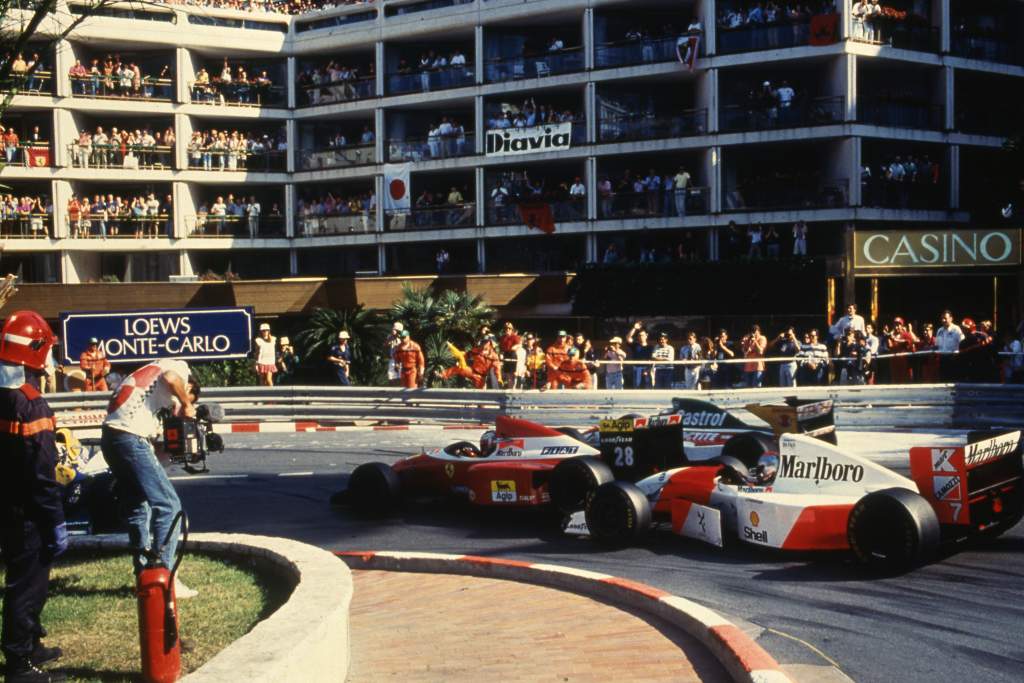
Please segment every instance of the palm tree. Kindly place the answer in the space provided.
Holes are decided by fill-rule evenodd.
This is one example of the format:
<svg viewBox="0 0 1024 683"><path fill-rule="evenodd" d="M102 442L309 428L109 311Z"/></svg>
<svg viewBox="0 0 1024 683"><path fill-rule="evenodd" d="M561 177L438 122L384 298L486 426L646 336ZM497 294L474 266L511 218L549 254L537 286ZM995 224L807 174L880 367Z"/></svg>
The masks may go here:
<svg viewBox="0 0 1024 683"><path fill-rule="evenodd" d="M317 308L309 319L308 326L295 336L305 360L323 361L328 351L337 340L338 333L343 330L348 331L351 336L350 343L352 362L350 377L354 383L369 386L385 384L387 358L383 351L386 334L386 318L378 311L365 309L361 304L351 308L337 309Z"/></svg>
<svg viewBox="0 0 1024 683"><path fill-rule="evenodd" d="M393 304L390 313L392 320L402 322L413 338L420 341L426 361L426 375L428 382L433 380L436 371L451 365L452 357L446 345L449 341L461 346L473 343L482 325L493 325L495 311L478 296L472 296L465 292L450 290L434 293L429 287L417 289L407 282L402 285L403 297Z"/></svg>

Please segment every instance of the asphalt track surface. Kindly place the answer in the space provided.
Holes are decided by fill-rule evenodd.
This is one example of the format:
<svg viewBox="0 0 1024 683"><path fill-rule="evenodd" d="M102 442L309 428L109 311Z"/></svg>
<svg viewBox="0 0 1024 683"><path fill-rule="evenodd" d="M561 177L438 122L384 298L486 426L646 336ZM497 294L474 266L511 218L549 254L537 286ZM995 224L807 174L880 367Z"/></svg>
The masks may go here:
<svg viewBox="0 0 1024 683"><path fill-rule="evenodd" d="M562 537L550 516L484 512L453 502L412 504L392 518L371 522L327 505L330 494L345 487L348 475L361 462L392 462L425 447L478 438L480 431L420 432L353 430L339 433L227 434L227 452L210 457L211 473L202 475L171 474L196 531L223 531L285 536L333 550L396 550L464 553L559 564L608 573L644 582L702 603L741 623L749 622L760 628L757 640L783 664L834 665L855 681L1021 681L1024 650L1024 523L986 545L966 547L908 575L883 579L867 577L840 555L792 555L739 545L722 550L668 533L657 533L641 547L608 552L585 539ZM871 454L873 459L905 473L909 445L940 445L963 442L955 436L933 434L841 433L839 446Z"/></svg>

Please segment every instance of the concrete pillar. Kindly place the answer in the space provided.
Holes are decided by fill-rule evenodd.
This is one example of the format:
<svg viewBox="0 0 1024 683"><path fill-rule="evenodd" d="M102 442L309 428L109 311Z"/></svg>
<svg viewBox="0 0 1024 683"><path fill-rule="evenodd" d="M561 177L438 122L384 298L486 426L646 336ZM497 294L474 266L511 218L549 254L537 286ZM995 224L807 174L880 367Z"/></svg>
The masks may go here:
<svg viewBox="0 0 1024 683"><path fill-rule="evenodd" d="M585 69L590 70L594 68L594 33L593 29L594 17L592 8L585 8L582 18L582 45L584 56Z"/></svg>
<svg viewBox="0 0 1024 683"><path fill-rule="evenodd" d="M294 173L297 169L299 165L298 157L300 153L299 146L298 125L296 120L292 119L288 119L286 123L286 139L288 148L286 158L286 168L289 173Z"/></svg>
<svg viewBox="0 0 1024 683"><path fill-rule="evenodd" d="M384 108L379 107L374 110L374 142L375 140L374 151L375 159L377 163L383 163L385 159L385 141L387 133Z"/></svg>
<svg viewBox="0 0 1024 683"><path fill-rule="evenodd" d="M293 247L289 251L289 271L290 275L295 276L299 275L298 250Z"/></svg>
<svg viewBox="0 0 1024 683"><path fill-rule="evenodd" d="M475 241L477 261L477 272L482 274L486 272L486 249L485 240L482 238L477 238Z"/></svg>
<svg viewBox="0 0 1024 683"><path fill-rule="evenodd" d="M705 56L710 57L716 54L716 30L717 24L715 0L699 0L694 10L695 16L699 16L701 22L704 30L704 34Z"/></svg>
<svg viewBox="0 0 1024 683"><path fill-rule="evenodd" d="M375 62L376 92L377 96L384 96L386 74L385 73L386 66L384 44L381 40L375 43Z"/></svg>
<svg viewBox="0 0 1024 683"><path fill-rule="evenodd" d="M932 5L932 9L934 14L933 25L937 20L940 30L940 54L948 54L951 50L951 0L933 0Z"/></svg>
<svg viewBox="0 0 1024 683"><path fill-rule="evenodd" d="M377 248L378 274L382 275L386 274L387 270L386 245L378 243Z"/></svg>
<svg viewBox="0 0 1024 683"><path fill-rule="evenodd" d="M179 266L178 271L181 276L194 276L195 274L192 262L189 253L183 250L177 253Z"/></svg>
<svg viewBox="0 0 1024 683"><path fill-rule="evenodd" d="M597 136L598 132L597 113L596 84L593 82L587 82L584 93L584 107L586 131L586 138L587 142L593 144L598 141Z"/></svg>
<svg viewBox="0 0 1024 683"><path fill-rule="evenodd" d="M850 182L849 195L849 203L851 207L857 207L862 206L863 202L861 182L861 169L863 165L862 158L862 138L858 137L854 137L847 140L848 145Z"/></svg>
<svg viewBox="0 0 1024 683"><path fill-rule="evenodd" d="M53 200L54 211L53 209L54 235L59 239L69 237L67 210L67 205L73 192L70 182L63 180L53 180L51 188L51 196Z"/></svg>
<svg viewBox="0 0 1024 683"><path fill-rule="evenodd" d="M297 60L295 56L291 56L286 59L287 89L287 104L289 108L294 109L296 105L297 96L296 92L297 78Z"/></svg>
<svg viewBox="0 0 1024 683"><path fill-rule="evenodd" d="M585 239L585 263L597 263L599 259L598 250L597 237L596 233L591 232L586 234Z"/></svg>
<svg viewBox="0 0 1024 683"><path fill-rule="evenodd" d="M939 84L940 101L939 102L943 107L943 131L951 131L955 129L955 82L954 69L948 65L941 68Z"/></svg>
<svg viewBox="0 0 1024 683"><path fill-rule="evenodd" d="M724 177L722 169L722 147L711 147L704 150L703 161L703 184L709 187L709 195L708 200L710 213L721 213L723 205L723 196L722 184Z"/></svg>
<svg viewBox="0 0 1024 683"><path fill-rule="evenodd" d="M476 215L476 226L486 226L486 200L490 188L486 187L484 170L481 166L474 169L475 189Z"/></svg>
<svg viewBox="0 0 1024 683"><path fill-rule="evenodd" d="M851 26L852 10L853 0L841 0L836 3L839 7L840 18L839 19L839 35L840 41L846 41L851 35Z"/></svg>
<svg viewBox="0 0 1024 683"><path fill-rule="evenodd" d="M64 251L61 255L62 282L65 284L78 284L81 282L71 254L70 252Z"/></svg>
<svg viewBox="0 0 1024 683"><path fill-rule="evenodd" d="M857 56L843 53L837 56L831 64L831 77L826 80L828 90L825 95L844 98L845 110L843 114L843 120L847 122L856 121L857 111L856 107L857 91L856 85L857 81Z"/></svg>
<svg viewBox="0 0 1024 683"><path fill-rule="evenodd" d="M370 219L373 223L375 231L379 233L384 232L385 226L385 215L383 207L383 199L386 190L385 186L385 180L383 174L378 174L374 176L374 182L376 201L375 215Z"/></svg>
<svg viewBox="0 0 1024 683"><path fill-rule="evenodd" d="M289 183L284 186L285 194L284 199L286 224L285 222L286 237L290 239L294 238L296 226L295 216L297 208L296 189L294 184Z"/></svg>
<svg viewBox="0 0 1024 683"><path fill-rule="evenodd" d="M479 85L484 82L484 63L485 59L484 36L484 27L481 25L476 25L474 32L474 59L475 83Z"/></svg>
<svg viewBox="0 0 1024 683"><path fill-rule="evenodd" d="M484 109L484 100L482 95L476 95L474 98L474 128L475 132L474 141L474 150L476 154L484 154L485 150L486 134L487 127Z"/></svg>
<svg viewBox="0 0 1024 683"><path fill-rule="evenodd" d="M69 97L71 94L71 87L68 75L70 68L74 65L75 57L73 47L70 42L64 40L57 43L55 47L54 68L54 72L53 77L56 83L56 93L58 97Z"/></svg>
<svg viewBox="0 0 1024 683"><path fill-rule="evenodd" d="M710 261L718 261L720 258L720 249L719 245L720 237L720 228L716 227L713 227L708 230L708 243L707 256Z"/></svg>
<svg viewBox="0 0 1024 683"><path fill-rule="evenodd" d="M188 150L188 145L194 130L190 116L175 113L174 118L175 134L174 167L178 169L188 169L189 165Z"/></svg>
<svg viewBox="0 0 1024 683"><path fill-rule="evenodd" d="M949 195L949 207L957 210L960 206L960 177L961 173L960 152L960 146L956 145L949 146L949 161L948 165L949 171L948 183Z"/></svg>
<svg viewBox="0 0 1024 683"><path fill-rule="evenodd" d="M63 109L54 109L52 115L53 125L53 134L52 138L54 149L54 165L58 167L70 166L72 162L67 148L76 141L78 136L78 127L74 116L71 111Z"/></svg>
<svg viewBox="0 0 1024 683"><path fill-rule="evenodd" d="M190 102L191 94L189 84L194 82L196 70L192 56L188 49L179 46L176 51L175 88L175 102L186 103Z"/></svg>
<svg viewBox="0 0 1024 683"><path fill-rule="evenodd" d="M174 205L174 234L177 239L188 237L189 233L195 228L196 203L190 187L187 183L175 182L172 185L172 194Z"/></svg>
<svg viewBox="0 0 1024 683"><path fill-rule="evenodd" d="M597 162L596 157L590 156L585 160L584 175L584 182L586 189L586 211L587 219L592 221L597 219L597 193L596 189L597 177Z"/></svg>
<svg viewBox="0 0 1024 683"><path fill-rule="evenodd" d="M854 240L855 224L851 222L846 222L843 227L844 256L843 263L843 293L842 297L844 310L847 305L856 304L855 272L854 268L855 246ZM813 226L809 226L809 230L814 230Z"/></svg>
<svg viewBox="0 0 1024 683"><path fill-rule="evenodd" d="M718 95L719 85L719 69L709 69L697 75L696 88L695 108L707 110L707 128L706 133L714 133L719 131L719 99Z"/></svg>

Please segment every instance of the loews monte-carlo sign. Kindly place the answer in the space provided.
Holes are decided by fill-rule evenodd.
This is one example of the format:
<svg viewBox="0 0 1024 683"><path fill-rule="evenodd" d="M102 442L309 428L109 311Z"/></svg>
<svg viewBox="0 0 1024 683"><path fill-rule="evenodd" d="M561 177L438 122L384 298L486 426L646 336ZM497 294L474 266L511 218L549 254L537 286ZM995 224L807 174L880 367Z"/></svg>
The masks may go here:
<svg viewBox="0 0 1024 683"><path fill-rule="evenodd" d="M855 248L855 267L859 269L904 268L942 268L992 266L1013 266L1021 264L1021 233L1019 229L988 230L984 229L959 229L920 231L901 230L883 231L856 231L854 236Z"/></svg>

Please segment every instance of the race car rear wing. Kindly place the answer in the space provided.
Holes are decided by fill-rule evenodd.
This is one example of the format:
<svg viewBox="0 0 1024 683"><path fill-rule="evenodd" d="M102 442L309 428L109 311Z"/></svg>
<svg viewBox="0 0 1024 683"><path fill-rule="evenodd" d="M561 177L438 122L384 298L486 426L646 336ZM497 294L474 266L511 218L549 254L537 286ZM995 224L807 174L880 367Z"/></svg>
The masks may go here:
<svg viewBox="0 0 1024 683"><path fill-rule="evenodd" d="M1018 430L1009 432L976 432L968 435L968 444L960 447L915 447L910 450L911 472L921 495L930 502L941 524L961 526L964 532L979 532L1005 523L1014 524L1024 513L1024 459L1022 455L1022 432Z"/></svg>
<svg viewBox="0 0 1024 683"><path fill-rule="evenodd" d="M776 438L785 433L801 433L837 445L834 415L834 404L832 400L803 400L793 397L787 397L782 404L746 404L745 409L769 424Z"/></svg>

